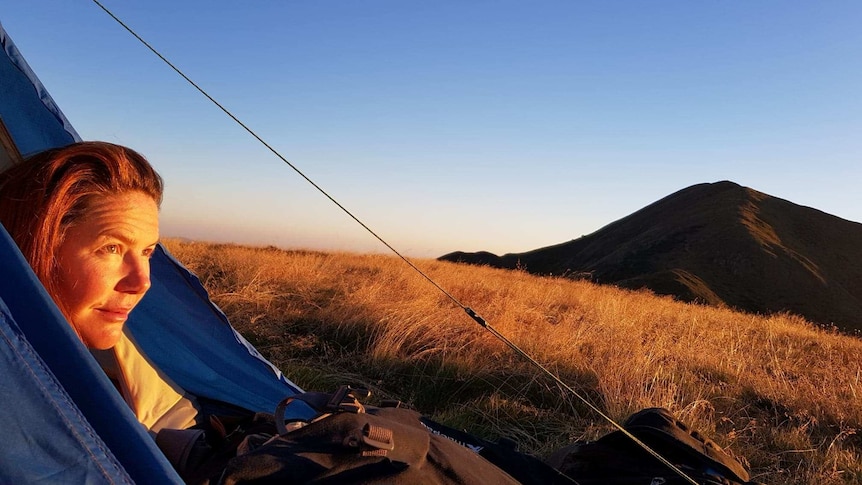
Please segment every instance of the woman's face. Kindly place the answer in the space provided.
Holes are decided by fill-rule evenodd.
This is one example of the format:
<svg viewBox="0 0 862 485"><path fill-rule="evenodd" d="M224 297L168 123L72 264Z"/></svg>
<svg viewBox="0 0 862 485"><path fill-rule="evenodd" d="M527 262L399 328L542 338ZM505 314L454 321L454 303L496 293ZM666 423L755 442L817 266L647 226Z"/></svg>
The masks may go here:
<svg viewBox="0 0 862 485"><path fill-rule="evenodd" d="M68 228L57 254L59 270L58 298L69 322L87 347L95 349L112 348L119 340L128 314L137 304L150 286L150 274L149 259L159 239L158 208L154 200L143 192L129 192L97 198L91 202L84 218Z"/></svg>

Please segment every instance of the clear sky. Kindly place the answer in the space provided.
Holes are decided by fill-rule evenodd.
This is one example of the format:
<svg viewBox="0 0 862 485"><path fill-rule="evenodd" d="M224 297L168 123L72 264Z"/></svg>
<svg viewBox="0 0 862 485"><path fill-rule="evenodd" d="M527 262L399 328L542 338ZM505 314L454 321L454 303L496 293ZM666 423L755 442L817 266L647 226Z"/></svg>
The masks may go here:
<svg viewBox="0 0 862 485"><path fill-rule="evenodd" d="M521 252L578 238L690 184L728 180L857 222L862 214L862 1L448 1L102 0L121 18L327 191L405 255L432 258L454 250ZM1 0L0 21L82 137L126 144L145 154L168 182L162 211L163 234L209 240L360 252L383 251L384 247L203 98L89 0Z"/></svg>

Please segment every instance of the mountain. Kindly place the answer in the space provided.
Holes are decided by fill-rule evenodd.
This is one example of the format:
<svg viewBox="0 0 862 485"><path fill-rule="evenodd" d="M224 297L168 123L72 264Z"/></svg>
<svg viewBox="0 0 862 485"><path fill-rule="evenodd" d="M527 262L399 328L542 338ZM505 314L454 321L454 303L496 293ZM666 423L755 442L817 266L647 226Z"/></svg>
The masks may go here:
<svg viewBox="0 0 862 485"><path fill-rule="evenodd" d="M499 256L486 252L473 253L453 252L438 259L512 269L519 268L535 274L588 278L595 282L634 289L647 288L658 294L671 295L681 300L728 306L755 313L792 312L817 323L833 324L846 331L862 331L862 224L846 220L726 181L691 186L666 197L589 235L564 243L522 253Z"/></svg>

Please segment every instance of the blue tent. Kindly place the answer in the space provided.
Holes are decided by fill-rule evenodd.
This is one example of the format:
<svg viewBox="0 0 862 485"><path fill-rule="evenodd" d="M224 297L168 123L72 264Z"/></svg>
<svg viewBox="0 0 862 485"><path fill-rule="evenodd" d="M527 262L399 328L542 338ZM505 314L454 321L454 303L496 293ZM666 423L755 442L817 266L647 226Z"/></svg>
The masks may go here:
<svg viewBox="0 0 862 485"><path fill-rule="evenodd" d="M3 397L0 415L0 483L181 483L180 479L60 313L5 230L0 225L0 393ZM232 328L222 312L211 302L197 278L172 257L162 246L151 260L152 287L126 323L145 354L173 380L193 395L232 404L253 411L272 411L281 398L301 391ZM14 163L16 150L25 155L81 140L0 25L0 118L8 131L0 163ZM312 412L300 406L287 414L303 418Z"/></svg>

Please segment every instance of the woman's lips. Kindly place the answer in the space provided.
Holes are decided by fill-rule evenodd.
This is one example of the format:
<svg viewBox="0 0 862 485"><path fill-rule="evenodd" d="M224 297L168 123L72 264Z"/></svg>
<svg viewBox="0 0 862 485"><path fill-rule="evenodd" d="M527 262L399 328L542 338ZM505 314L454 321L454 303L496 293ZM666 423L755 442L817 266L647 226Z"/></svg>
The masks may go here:
<svg viewBox="0 0 862 485"><path fill-rule="evenodd" d="M126 321L131 310L130 308L97 308L96 310L104 317L110 320L119 321Z"/></svg>

